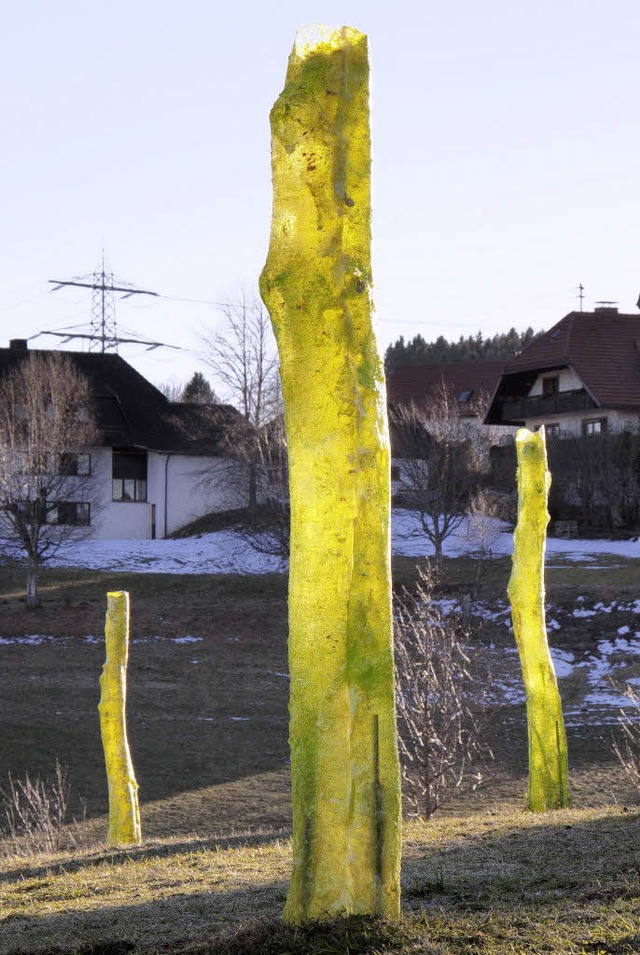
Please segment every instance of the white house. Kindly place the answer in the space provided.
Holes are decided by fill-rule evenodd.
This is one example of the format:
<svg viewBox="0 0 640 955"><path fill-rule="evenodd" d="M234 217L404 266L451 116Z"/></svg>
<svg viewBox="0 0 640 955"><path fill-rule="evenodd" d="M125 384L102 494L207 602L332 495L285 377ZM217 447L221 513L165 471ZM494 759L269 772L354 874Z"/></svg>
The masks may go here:
<svg viewBox="0 0 640 955"><path fill-rule="evenodd" d="M247 481L245 467L230 454L227 435L244 423L237 409L223 405L189 405L173 403L116 353L64 352L89 383L98 436L96 444L73 456L69 486L74 499L57 503L57 522L89 526L89 536L101 539L160 539L207 513L241 507L239 488ZM25 340L17 339L0 351L0 376L15 368L30 354Z"/></svg>

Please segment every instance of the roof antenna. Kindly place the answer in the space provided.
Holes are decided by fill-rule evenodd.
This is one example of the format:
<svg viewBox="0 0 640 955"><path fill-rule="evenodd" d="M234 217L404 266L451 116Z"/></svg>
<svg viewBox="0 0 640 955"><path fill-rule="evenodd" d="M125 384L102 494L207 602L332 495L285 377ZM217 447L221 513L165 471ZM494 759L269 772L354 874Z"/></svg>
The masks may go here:
<svg viewBox="0 0 640 955"><path fill-rule="evenodd" d="M578 287L579 291L580 311L581 312L583 311L584 289L584 285L583 287L582 282ZM640 308L640 303L639 305L638 307ZM640 298L639 297L639 302L640 302Z"/></svg>

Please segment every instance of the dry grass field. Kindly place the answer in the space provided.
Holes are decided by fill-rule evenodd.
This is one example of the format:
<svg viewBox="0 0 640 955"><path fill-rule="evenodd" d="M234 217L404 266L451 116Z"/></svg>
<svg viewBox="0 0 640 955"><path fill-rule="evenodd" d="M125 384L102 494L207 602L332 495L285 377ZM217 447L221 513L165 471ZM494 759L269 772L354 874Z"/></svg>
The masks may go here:
<svg viewBox="0 0 640 955"><path fill-rule="evenodd" d="M488 730L496 757L487 787L460 796L428 822L406 823L403 879L404 919L396 926L362 918L297 932L279 922L290 867L290 814L287 734L286 581L282 575L247 577L115 575L51 570L43 575L42 608L26 614L19 573L0 569L0 703L0 786L9 772L48 775L57 759L68 769L74 822L65 829L60 853L17 856L6 842L0 865L0 952L117 955L124 952L211 953L434 953L621 955L640 951L640 816L636 796L610 751L611 730L601 727L569 730L573 809L540 817L523 812L526 783L526 727L523 708L515 705L493 714ZM140 788L144 846L117 854L105 848L107 796L97 714L106 590L129 589L132 605L128 719L131 745ZM548 576L549 601L570 604L578 589L602 600L638 594L638 562L619 562L596 573L570 565L556 567ZM473 562L460 559L446 566L446 594L464 593L475 573ZM493 561L484 568L483 598L504 595L509 561ZM563 646L595 638L583 620L562 628ZM415 581L415 562L400 558L393 569L398 588ZM478 640L495 639L486 626L478 629Z"/></svg>

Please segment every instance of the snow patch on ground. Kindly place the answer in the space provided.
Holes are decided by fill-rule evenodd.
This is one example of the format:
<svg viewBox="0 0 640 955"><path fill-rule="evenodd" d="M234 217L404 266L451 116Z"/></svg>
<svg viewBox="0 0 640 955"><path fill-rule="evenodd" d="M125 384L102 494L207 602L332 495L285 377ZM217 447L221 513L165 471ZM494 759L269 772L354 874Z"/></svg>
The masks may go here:
<svg viewBox="0 0 640 955"><path fill-rule="evenodd" d="M0 637L0 646L24 645L27 646L38 646L50 641L58 639L56 637L44 635L29 635L31 636L17 637Z"/></svg>
<svg viewBox="0 0 640 955"><path fill-rule="evenodd" d="M70 542L60 549L50 564L54 566L77 567L118 572L192 574L258 574L284 571L286 567L279 558L257 553L241 535L231 529L189 538L133 541L125 540ZM491 534L480 542L466 518L444 543L444 554L450 558L484 550L485 556L496 557L512 554L513 532L507 524L495 520L491 522ZM576 561L591 561L604 554L625 557L640 557L639 541L575 540L547 538L547 557ZM397 556L433 556L434 549L421 529L417 514L411 510L397 509L392 514L392 550ZM635 613L640 613L639 599Z"/></svg>

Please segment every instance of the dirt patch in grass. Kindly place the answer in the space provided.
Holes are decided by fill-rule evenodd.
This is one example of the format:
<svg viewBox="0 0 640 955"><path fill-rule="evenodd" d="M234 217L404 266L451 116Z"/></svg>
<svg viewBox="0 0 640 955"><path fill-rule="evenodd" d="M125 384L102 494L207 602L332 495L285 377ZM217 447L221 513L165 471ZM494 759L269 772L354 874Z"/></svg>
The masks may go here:
<svg viewBox="0 0 640 955"><path fill-rule="evenodd" d="M283 575L237 576L114 575L60 570L44 572L42 584L43 606L29 614L20 600L21 575L0 567L0 638L43 634L41 642L0 644L0 776L48 775L57 757L69 771L76 817L97 817L107 811L107 795L98 719L99 679L104 658L102 638L107 589L129 589L132 609L128 711L130 741L139 784L143 815L153 836L182 835L211 827L218 812L226 825L235 814L241 826L287 825L288 777L288 705L286 580ZM495 756L494 789L458 796L451 806L483 809L486 791L499 800L523 800L526 787L526 721L523 706L509 706L493 713L488 731ZM568 729L571 768L591 772L603 799L631 799L611 753L611 727L588 725ZM560 631L550 633L553 645L578 648L601 635L601 622L572 618L569 601ZM447 575L453 596L462 592L475 572L472 560L448 562ZM503 597L508 563L489 561L482 587ZM478 638L513 650L513 638L503 624L478 627ZM214 799L216 814L206 811L213 791L237 783L232 803ZM274 781L261 805L250 799L254 778ZM415 562L395 564L399 582L415 580ZM623 620L614 609L606 621L617 628ZM163 813L151 808L164 800ZM272 796L275 817L268 816Z"/></svg>
<svg viewBox="0 0 640 955"><path fill-rule="evenodd" d="M205 636L220 630L281 626L286 626L286 576L277 574L241 576L229 575L124 574L64 569L45 569L41 576L40 593L42 604L37 610L27 611L25 607L23 574L16 568L0 567L0 636L43 634L74 637L103 634L107 591L124 590L131 593L131 638L153 635L169 637L192 634Z"/></svg>

